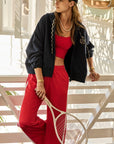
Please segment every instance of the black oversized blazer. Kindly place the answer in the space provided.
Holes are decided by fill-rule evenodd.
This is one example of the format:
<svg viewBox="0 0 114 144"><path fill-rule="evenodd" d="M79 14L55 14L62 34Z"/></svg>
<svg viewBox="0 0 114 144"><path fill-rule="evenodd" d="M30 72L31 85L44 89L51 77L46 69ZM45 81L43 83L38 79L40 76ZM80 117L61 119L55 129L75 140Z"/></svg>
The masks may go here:
<svg viewBox="0 0 114 144"><path fill-rule="evenodd" d="M28 45L26 49L27 58L25 63L27 70L28 73L35 74L34 69L35 68L39 67L43 69L42 70L43 76L52 77L54 67L55 55L55 17L54 13L48 13L44 15L43 15L39 21L30 40ZM69 76L69 81L74 80L81 82L85 82L85 80L87 73L87 58L93 56L93 51L94 45L90 42L89 37L87 33L86 29L81 28L77 26L76 25L75 35L74 33L75 41L75 45L72 44L71 48L68 51L65 57L64 62L66 70Z"/></svg>

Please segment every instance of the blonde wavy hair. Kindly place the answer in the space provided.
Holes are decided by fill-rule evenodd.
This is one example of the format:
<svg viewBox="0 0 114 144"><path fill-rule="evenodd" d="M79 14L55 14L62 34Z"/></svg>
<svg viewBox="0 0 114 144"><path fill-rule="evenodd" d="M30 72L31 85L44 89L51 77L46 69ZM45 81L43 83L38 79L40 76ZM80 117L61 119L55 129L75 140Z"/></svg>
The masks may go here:
<svg viewBox="0 0 114 144"><path fill-rule="evenodd" d="M73 44L75 44L74 36L75 28L75 24L77 26L85 29L85 27L81 24L79 23L83 23L82 22L81 18L77 5L76 1L74 5L72 8L72 17L73 25L71 31L71 39ZM55 22L56 30L57 34L63 33L60 26L60 13L59 13L55 11L54 13L55 15ZM69 2L73 1L74 0L69 0Z"/></svg>

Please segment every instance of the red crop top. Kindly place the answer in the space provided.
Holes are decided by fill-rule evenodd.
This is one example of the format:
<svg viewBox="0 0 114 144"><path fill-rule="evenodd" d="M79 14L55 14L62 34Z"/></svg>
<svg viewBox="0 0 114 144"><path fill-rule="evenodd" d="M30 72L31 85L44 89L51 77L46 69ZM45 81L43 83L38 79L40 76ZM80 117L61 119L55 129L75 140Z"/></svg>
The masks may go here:
<svg viewBox="0 0 114 144"><path fill-rule="evenodd" d="M72 45L71 37L63 37L56 34L55 35L55 49L56 53L55 56L65 59L64 58L68 50Z"/></svg>

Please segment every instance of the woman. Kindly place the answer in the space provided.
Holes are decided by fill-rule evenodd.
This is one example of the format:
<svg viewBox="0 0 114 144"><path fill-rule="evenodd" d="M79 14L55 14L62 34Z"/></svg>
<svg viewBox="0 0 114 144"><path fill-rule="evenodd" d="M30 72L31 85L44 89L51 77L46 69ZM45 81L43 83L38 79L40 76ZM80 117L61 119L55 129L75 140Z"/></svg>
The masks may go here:
<svg viewBox="0 0 114 144"><path fill-rule="evenodd" d="M28 76L26 89L20 113L19 125L22 129L31 139L34 143L39 144L60 144L55 134L51 113L47 106L47 118L45 121L41 119L37 116L37 112L42 102L46 96L51 102L54 106L66 112L68 85L69 81L73 80L81 82L85 82L85 80L87 73L87 60L89 65L90 71L90 76L94 82L99 79L99 74L95 72L93 65L93 58L92 60L93 53L93 49L94 45L89 41L89 37L85 28L80 19L80 16L77 5L77 0L56 0L56 11L53 13L48 13L42 16L40 20L37 25L26 50L27 56L26 63L26 67L29 74ZM55 113L56 117L59 114Z"/></svg>

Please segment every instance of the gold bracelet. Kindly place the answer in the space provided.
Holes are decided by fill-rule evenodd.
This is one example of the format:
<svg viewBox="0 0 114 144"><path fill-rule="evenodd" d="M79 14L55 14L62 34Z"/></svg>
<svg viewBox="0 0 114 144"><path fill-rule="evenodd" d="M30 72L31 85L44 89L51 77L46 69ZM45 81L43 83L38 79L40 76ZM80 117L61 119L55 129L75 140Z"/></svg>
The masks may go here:
<svg viewBox="0 0 114 144"><path fill-rule="evenodd" d="M94 67L90 67L89 71L91 72L96 69Z"/></svg>
<svg viewBox="0 0 114 144"><path fill-rule="evenodd" d="M37 82L44 82L43 78L42 80L37 80Z"/></svg>

